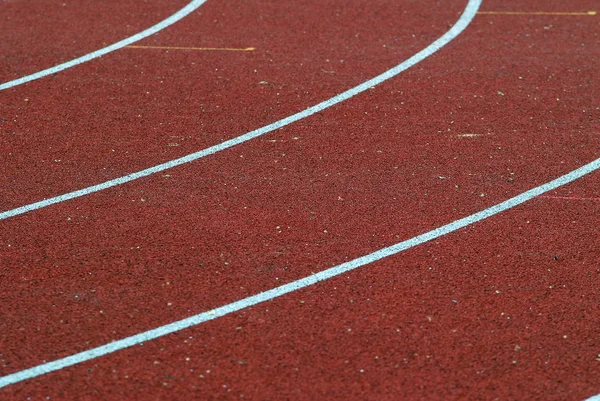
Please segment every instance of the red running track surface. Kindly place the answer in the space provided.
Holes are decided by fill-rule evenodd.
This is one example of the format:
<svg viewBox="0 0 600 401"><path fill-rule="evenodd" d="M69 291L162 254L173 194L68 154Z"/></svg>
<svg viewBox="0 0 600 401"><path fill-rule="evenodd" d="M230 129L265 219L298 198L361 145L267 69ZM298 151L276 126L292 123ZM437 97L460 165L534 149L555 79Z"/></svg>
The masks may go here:
<svg viewBox="0 0 600 401"><path fill-rule="evenodd" d="M319 114L232 149L129 184L0 222L0 373L6 375L202 312L327 268L429 230L495 204L598 158L598 16L478 15L464 33L438 53L386 83ZM139 346L1 389L0 396L7 399L242 399L582 399L599 393L600 188L597 172L499 216L387 259L283 297ZM321 1L281 2L260 0L223 2L209 1L190 16L139 44L150 46L257 48L251 52L204 52L126 48L86 64L0 93L1 209L6 210L142 169L232 138L317 103L382 72L420 50L450 29L466 2ZM81 55L144 29L183 7L184 1L104 4L88 2L5 3L3 21L9 33L0 45L3 82ZM593 11L594 1L562 3L486 1L483 11Z"/></svg>

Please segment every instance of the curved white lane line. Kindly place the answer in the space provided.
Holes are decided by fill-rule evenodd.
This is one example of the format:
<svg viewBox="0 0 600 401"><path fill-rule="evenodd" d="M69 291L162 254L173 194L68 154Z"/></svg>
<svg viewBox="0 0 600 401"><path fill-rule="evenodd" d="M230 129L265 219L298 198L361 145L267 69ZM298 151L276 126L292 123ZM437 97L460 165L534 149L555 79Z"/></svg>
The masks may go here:
<svg viewBox="0 0 600 401"><path fill-rule="evenodd" d="M600 394L593 396L583 401L600 401Z"/></svg>
<svg viewBox="0 0 600 401"><path fill-rule="evenodd" d="M93 359L161 337L232 313L304 288L339 275L365 265L372 263L448 234L517 206L538 196L575 180L600 168L600 159L599 159L545 184L532 189L501 203L471 215L412 238L306 277L272 289L196 315L147 331L88 350L63 358L11 374L0 378L0 388ZM593 397L587 401L600 401Z"/></svg>
<svg viewBox="0 0 600 401"><path fill-rule="evenodd" d="M324 110L346 100L371 88L397 75L433 54L458 36L468 25L473 18L482 0L469 0L464 12L454 26L442 36L423 50L403 62L381 74L340 94L302 111L260 128L200 151L136 172L85 188L19 207L0 213L0 220L19 215L30 211L40 209L58 203L83 196L122 184L166 170L180 165L185 164L240 144L280 128Z"/></svg>
<svg viewBox="0 0 600 401"><path fill-rule="evenodd" d="M600 159L597 160L556 179L489 208L420 235L315 274L217 308L211 311L205 312L144 332L63 358L14 373L0 378L0 388L87 361L173 333L232 313L312 285L390 256L458 230L507 210L530 200L537 196L573 181L600 168ZM455 26L460 25L461 29L455 31L455 36L467 26L474 16L480 4L480 0L470 0L461 18Z"/></svg>
<svg viewBox="0 0 600 401"><path fill-rule="evenodd" d="M80 57L72 60L21 78L16 79L5 83L0 84L0 90L6 89L26 83L64 70L102 56L106 54L124 47L149 36L171 25L185 17L202 5L207 0L193 0L183 8L164 20L149 28L132 36L106 47Z"/></svg>

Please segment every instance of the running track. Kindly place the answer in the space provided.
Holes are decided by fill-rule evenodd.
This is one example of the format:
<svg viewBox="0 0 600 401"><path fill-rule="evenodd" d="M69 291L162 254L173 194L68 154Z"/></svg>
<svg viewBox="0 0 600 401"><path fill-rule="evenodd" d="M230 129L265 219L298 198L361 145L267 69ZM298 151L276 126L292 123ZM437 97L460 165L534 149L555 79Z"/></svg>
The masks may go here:
<svg viewBox="0 0 600 401"><path fill-rule="evenodd" d="M597 16L481 14L460 36L439 52L391 80L328 110L213 156L115 188L3 220L0 241L2 301L0 366L4 376L190 316L335 266L485 209L589 163L598 157ZM487 220L319 284L154 341L3 388L0 393L6 399L46 398L171 398L340 399L582 399L598 393L598 198L597 172L582 179ZM206 148L297 112L367 80L425 48L451 28L466 3L399 4L390 1L360 2L353 7L334 1L287 4L255 2L208 3L184 19L144 41L144 45L257 48L252 52L206 52L122 49L100 59L0 93L2 146L1 210L9 210L51 196L76 190ZM117 8L90 2L29 4L7 1L3 22L8 27L0 73L5 82L106 46L160 21L186 5L148 1L142 10L133 1ZM481 10L562 11L541 3L485 3ZM569 3L570 12L593 10L593 2ZM55 27L69 20L69 32Z"/></svg>

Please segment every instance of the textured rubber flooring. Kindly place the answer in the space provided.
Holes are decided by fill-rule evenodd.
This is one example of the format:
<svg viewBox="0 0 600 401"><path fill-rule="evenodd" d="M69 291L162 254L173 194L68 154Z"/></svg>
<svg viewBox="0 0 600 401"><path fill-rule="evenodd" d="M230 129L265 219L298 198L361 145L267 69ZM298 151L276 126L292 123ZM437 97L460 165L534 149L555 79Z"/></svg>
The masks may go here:
<svg viewBox="0 0 600 401"><path fill-rule="evenodd" d="M479 14L464 33L436 54L389 81L328 110L234 148L128 184L0 221L0 371L3 376L193 315L320 271L459 219L553 179L597 158L600 151L597 73L600 69L598 15ZM598 303L600 287L600 175L596 173L473 226L314 286L144 344L0 389L1 399L387 399L457 399L582 400L600 392L600 317ZM313 105L382 72L419 51L451 28L467 2L443 2L307 0L295 2L210 0L190 16L138 44L148 46L256 48L245 52L124 48L103 58L0 93L0 208L6 210L127 174L219 143ZM145 2L4 2L2 22L10 33L0 46L0 76L4 82L73 58L140 31L172 14L186 3L153 0ZM481 11L593 11L594 1L562 3L484 1Z"/></svg>

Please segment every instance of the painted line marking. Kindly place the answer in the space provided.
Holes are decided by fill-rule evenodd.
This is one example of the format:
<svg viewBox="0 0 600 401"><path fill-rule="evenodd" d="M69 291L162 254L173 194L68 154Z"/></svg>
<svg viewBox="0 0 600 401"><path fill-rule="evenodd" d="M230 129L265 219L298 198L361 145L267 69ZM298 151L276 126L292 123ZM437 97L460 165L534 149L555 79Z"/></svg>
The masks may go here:
<svg viewBox="0 0 600 401"><path fill-rule="evenodd" d="M162 46L146 46L134 45L125 46L126 48L139 49L153 49L176 50L184 50L207 51L222 51L243 52L247 52L256 50L256 47L238 48L224 48L202 47L184 47Z"/></svg>
<svg viewBox="0 0 600 401"><path fill-rule="evenodd" d="M491 133L480 134L474 133L466 133L464 134L457 134L456 137L459 138L477 138L487 136L492 136L495 134Z"/></svg>
<svg viewBox="0 0 600 401"><path fill-rule="evenodd" d="M579 197L559 196L541 195L543 196L538 196L538 198L543 199L552 199L567 200L588 201L600 201L600 198L593 198Z"/></svg>
<svg viewBox="0 0 600 401"><path fill-rule="evenodd" d="M600 169L600 158L556 179L532 189L498 204L425 233L317 273L289 283L181 320L88 350L53 361L41 364L0 378L0 388L84 362L176 332L180 331L258 304L313 285L366 265L373 263L453 232L498 214L522 204L540 195L576 180L590 173Z"/></svg>
<svg viewBox="0 0 600 401"><path fill-rule="evenodd" d="M0 84L0 90L4 90L16 86L51 75L102 56L109 53L127 46L131 44L154 34L177 22L199 8L207 0L192 0L190 3L169 17L145 30L113 44L85 55L69 61L17 79Z"/></svg>
<svg viewBox="0 0 600 401"><path fill-rule="evenodd" d="M0 220L5 219L80 197L123 184L184 164L188 163L230 148L256 138L322 111L353 97L387 80L392 78L435 53L455 38L469 25L481 3L481 0L469 0L464 12L456 23L442 36L425 48L408 59L381 74L329 99L275 122L221 143L188 155L136 172L78 190L49 198L9 210L0 213Z"/></svg>
<svg viewBox="0 0 600 401"><path fill-rule="evenodd" d="M551 12L539 11L535 12L513 11L480 11L476 14L481 15L545 15L568 16L594 16L598 13L596 11L578 12Z"/></svg>

